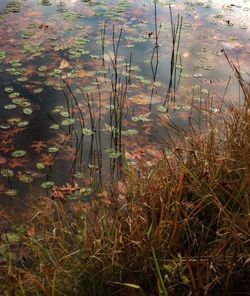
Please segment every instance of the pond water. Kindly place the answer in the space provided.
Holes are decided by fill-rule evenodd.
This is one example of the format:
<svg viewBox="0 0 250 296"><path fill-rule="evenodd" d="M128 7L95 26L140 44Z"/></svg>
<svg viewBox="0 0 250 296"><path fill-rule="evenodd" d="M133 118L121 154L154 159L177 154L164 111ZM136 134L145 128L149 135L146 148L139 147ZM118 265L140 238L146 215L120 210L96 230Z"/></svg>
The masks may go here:
<svg viewBox="0 0 250 296"><path fill-rule="evenodd" d="M0 5L0 141L0 193L2 206L13 208L13 200L24 204L28 198L48 194L60 198L65 191L69 198L86 200L95 192L100 192L103 183L119 177L119 168L122 164L135 165L141 162L151 167L166 152L170 141L167 124L171 121L186 129L190 112L199 119L202 126L202 119L195 110L208 110L210 101L216 106L224 95L226 87L230 81L225 98L228 103L239 104L239 87L225 58L222 47L231 58L239 60L242 73L246 73L249 67L250 47L249 30L250 0L222 1L171 1L163 0L155 1L123 0L119 1L43 0L1 0ZM174 50L172 29L176 30ZM52 186L64 186L63 191ZM47 192L53 187L52 193Z"/></svg>

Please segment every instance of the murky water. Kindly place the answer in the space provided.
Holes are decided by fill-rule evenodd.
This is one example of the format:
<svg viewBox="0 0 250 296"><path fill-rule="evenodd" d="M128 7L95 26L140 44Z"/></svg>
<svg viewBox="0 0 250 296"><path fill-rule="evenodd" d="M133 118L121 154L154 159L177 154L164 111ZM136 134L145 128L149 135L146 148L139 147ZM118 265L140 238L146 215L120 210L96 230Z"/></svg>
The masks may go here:
<svg viewBox="0 0 250 296"><path fill-rule="evenodd" d="M0 2L0 95L1 99L0 136L0 184L1 204L13 203L13 198L22 202L29 196L35 197L47 193L51 187L70 183L72 187L67 189L71 199L87 199L93 190L98 192L103 184L119 174L119 167L126 157L127 164L145 163L152 166L161 157L167 146L166 124L172 120L185 129L193 105L206 109L209 101L219 102L225 91L228 80L230 81L226 96L227 102L239 103L239 88L225 59L222 47L232 59L238 58L243 74L248 72L250 51L249 28L250 1L157 1L156 10L153 1L91 1L69 0L65 1L47 0L5 1ZM171 79L172 33L169 4L171 4L173 26L177 29L178 15L183 18L181 30L177 30L171 91L167 90ZM60 190L54 189L54 196L60 198ZM178 33L181 37L178 45Z"/></svg>

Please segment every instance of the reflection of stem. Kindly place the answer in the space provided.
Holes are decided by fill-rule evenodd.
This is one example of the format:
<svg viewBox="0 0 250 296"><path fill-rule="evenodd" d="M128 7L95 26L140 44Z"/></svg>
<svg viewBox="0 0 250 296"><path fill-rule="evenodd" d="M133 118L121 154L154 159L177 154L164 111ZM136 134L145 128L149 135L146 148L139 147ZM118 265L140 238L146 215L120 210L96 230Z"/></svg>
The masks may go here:
<svg viewBox="0 0 250 296"><path fill-rule="evenodd" d="M171 7L169 4L170 18L171 25L172 39L172 52L171 56L170 77L169 84L168 88L164 103L164 105L171 100L171 101L175 101L175 94L178 83L176 85L176 67L179 54L179 49L181 33L183 18L178 14L177 18L177 22L176 25L173 21L173 16Z"/></svg>
<svg viewBox="0 0 250 296"><path fill-rule="evenodd" d="M105 61L104 57L105 49L105 39L106 25L106 21L105 21L102 29L101 30L101 40L102 56L102 66L105 67Z"/></svg>
<svg viewBox="0 0 250 296"><path fill-rule="evenodd" d="M161 24L159 28L158 29L157 18L157 4L155 1L154 6L154 11L155 29L155 44L151 58L151 68L153 76L153 82L155 83L158 69L159 59L159 42L158 44L160 30ZM151 92L151 98L149 108L150 111L154 92L155 88L155 85L154 83ZM153 62L155 54L156 52L156 61L155 66L154 68Z"/></svg>
<svg viewBox="0 0 250 296"><path fill-rule="evenodd" d="M99 100L99 115L97 129L98 137L97 136L96 140L98 139L98 142L96 142L97 150L99 151L98 156L98 166L101 167L102 159L102 149L101 132L101 123L102 111L101 98L101 94L99 84L97 83L98 96ZM96 81L98 82L97 78Z"/></svg>
<svg viewBox="0 0 250 296"><path fill-rule="evenodd" d="M122 78L118 74L118 54L122 33L123 32L122 28L116 41L115 28L113 25L112 43L113 51L113 57L109 56L112 64L113 70L113 78L111 82L112 91L110 97L110 110L110 125L111 131L110 144L110 148L114 148L115 152L120 153L122 152L122 124L124 116L127 94L127 89L130 82L131 84L130 76L131 68L132 54L131 52L130 57L129 64L126 63L126 72L128 75L125 79L125 83L126 84L122 83ZM119 168L122 164L122 158L118 157L110 160L110 170L112 178L117 177L119 178Z"/></svg>
<svg viewBox="0 0 250 296"><path fill-rule="evenodd" d="M68 90L70 93L72 97L75 102L76 105L78 109L79 114L81 121L80 119L80 123L82 126L83 128L85 125L85 123L82 111L80 107L76 97L70 87L66 80L63 80L64 84L66 85Z"/></svg>

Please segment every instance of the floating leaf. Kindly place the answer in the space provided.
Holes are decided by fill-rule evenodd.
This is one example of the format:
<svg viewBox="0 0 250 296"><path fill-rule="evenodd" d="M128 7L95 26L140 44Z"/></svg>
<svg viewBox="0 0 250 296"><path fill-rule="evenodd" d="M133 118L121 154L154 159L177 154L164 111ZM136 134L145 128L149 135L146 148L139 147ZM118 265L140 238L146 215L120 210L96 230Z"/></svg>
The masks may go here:
<svg viewBox="0 0 250 296"><path fill-rule="evenodd" d="M14 176L14 174L13 170L9 169L2 169L1 171L1 175L4 177L8 177L7 178Z"/></svg>
<svg viewBox="0 0 250 296"><path fill-rule="evenodd" d="M21 121L16 125L19 127L25 127L29 125L29 121Z"/></svg>
<svg viewBox="0 0 250 296"><path fill-rule="evenodd" d="M33 93L34 94L38 94L42 92L43 90L43 88L38 88L34 90Z"/></svg>
<svg viewBox="0 0 250 296"><path fill-rule="evenodd" d="M19 92L11 92L13 93L9 94L9 98L14 99L12 98L16 98L21 94Z"/></svg>
<svg viewBox="0 0 250 296"><path fill-rule="evenodd" d="M32 108L26 107L28 108L24 108L23 111L23 113L27 115L31 115L33 112Z"/></svg>
<svg viewBox="0 0 250 296"><path fill-rule="evenodd" d="M24 150L17 150L11 153L13 154L10 154L14 157L21 157L27 154L28 153Z"/></svg>
<svg viewBox="0 0 250 296"><path fill-rule="evenodd" d="M162 105L158 105L157 108L158 111L164 113L168 112L168 108L167 107Z"/></svg>
<svg viewBox="0 0 250 296"><path fill-rule="evenodd" d="M19 180L22 182L27 183L31 183L33 181L33 177L27 174L22 174L19 176Z"/></svg>
<svg viewBox="0 0 250 296"><path fill-rule="evenodd" d="M51 153L55 153L59 151L59 148L55 146L51 147L48 147L48 152Z"/></svg>
<svg viewBox="0 0 250 296"><path fill-rule="evenodd" d="M69 117L70 117L70 115L68 111L61 111L60 114L61 116L66 118Z"/></svg>
<svg viewBox="0 0 250 296"><path fill-rule="evenodd" d="M12 93L14 90L14 88L12 87L6 87L5 86L4 91L8 93Z"/></svg>
<svg viewBox="0 0 250 296"><path fill-rule="evenodd" d="M16 108L18 106L14 104L8 104L10 105L5 105L4 108L6 110L11 110Z"/></svg>
<svg viewBox="0 0 250 296"><path fill-rule="evenodd" d="M37 69L41 72L45 72L48 68L47 66L43 65L41 66Z"/></svg>
<svg viewBox="0 0 250 296"><path fill-rule="evenodd" d="M199 78L203 77L203 74L199 73L197 73L192 76L195 78Z"/></svg>
<svg viewBox="0 0 250 296"><path fill-rule="evenodd" d="M50 129L58 130L60 127L58 124L52 124L50 127Z"/></svg>
<svg viewBox="0 0 250 296"><path fill-rule="evenodd" d="M131 120L135 122L141 121L144 122L149 122L152 120L147 117L148 115L149 114L146 115L132 116Z"/></svg>
<svg viewBox="0 0 250 296"><path fill-rule="evenodd" d="M40 170L44 169L45 168L45 164L40 162L36 163L36 168Z"/></svg>
<svg viewBox="0 0 250 296"><path fill-rule="evenodd" d="M143 97L141 95L138 95L134 96L130 98L131 102L135 103L133 104L146 105L150 103L150 99Z"/></svg>
<svg viewBox="0 0 250 296"><path fill-rule="evenodd" d="M74 124L75 120L72 118L68 118L64 120L60 123L64 126L68 126Z"/></svg>
<svg viewBox="0 0 250 296"><path fill-rule="evenodd" d="M134 129L129 129L121 132L123 133L122 134L126 136L133 136L138 134L140 132L138 130Z"/></svg>
<svg viewBox="0 0 250 296"><path fill-rule="evenodd" d="M87 128L83 128L82 131L83 135L88 136L92 136L94 133L91 129Z"/></svg>
<svg viewBox="0 0 250 296"><path fill-rule="evenodd" d="M60 64L59 69L61 70L70 66L70 65L66 60L62 60Z"/></svg>
<svg viewBox="0 0 250 296"><path fill-rule="evenodd" d="M25 108L26 107L30 106L31 104L27 99L23 98L14 98L13 100L12 98L12 103L16 104L17 105Z"/></svg>
<svg viewBox="0 0 250 296"><path fill-rule="evenodd" d="M0 127L1 129L5 130L10 128L10 125L8 124L1 124Z"/></svg>
<svg viewBox="0 0 250 296"><path fill-rule="evenodd" d="M45 181L47 182L43 182L40 186L44 189L49 189L53 187L55 183L52 181Z"/></svg>
<svg viewBox="0 0 250 296"><path fill-rule="evenodd" d="M18 76L17 81L22 82L28 81L28 78L24 76L25 77L19 77Z"/></svg>

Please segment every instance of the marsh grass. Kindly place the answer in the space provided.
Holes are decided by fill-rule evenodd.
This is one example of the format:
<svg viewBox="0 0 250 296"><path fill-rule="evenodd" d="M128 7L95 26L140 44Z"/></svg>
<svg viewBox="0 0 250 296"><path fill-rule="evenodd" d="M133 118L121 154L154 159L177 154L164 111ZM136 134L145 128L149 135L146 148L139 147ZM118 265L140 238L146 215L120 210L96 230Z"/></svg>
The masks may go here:
<svg viewBox="0 0 250 296"><path fill-rule="evenodd" d="M70 203L67 199L53 200L47 197L37 199L30 206L32 214L30 221L21 228L12 227L12 237L3 227L1 237L0 287L1 295L164 295L249 295L250 261L249 251L250 243L250 169L250 88L248 83L243 80L237 67L228 59L241 86L244 96L244 104L240 107L217 113L212 112L210 108L201 111L206 118L206 128L202 129L190 119L190 131L188 135L175 126L165 126L181 138L181 146L172 139L171 155L163 153L163 159L154 167L146 167L142 164L138 167L125 166L122 180L111 185L89 203L76 202Z"/></svg>

